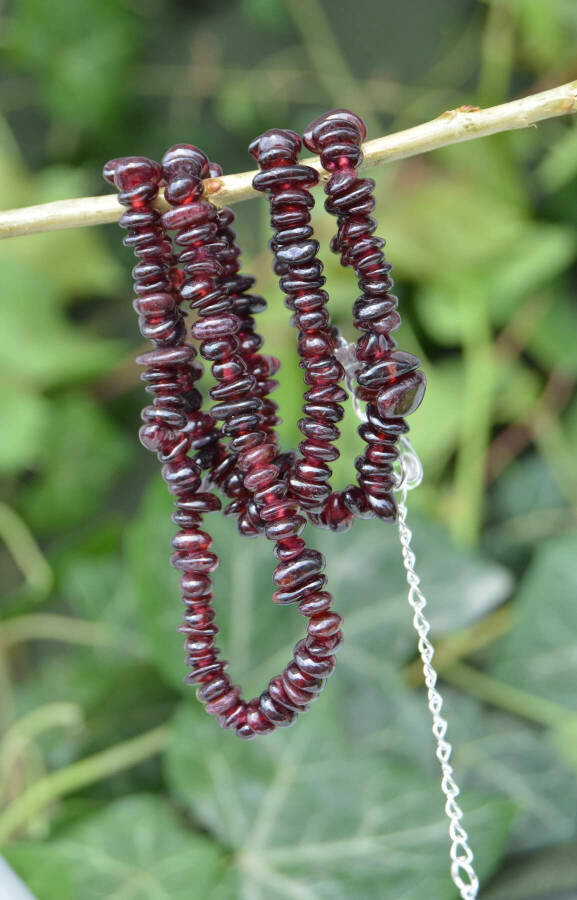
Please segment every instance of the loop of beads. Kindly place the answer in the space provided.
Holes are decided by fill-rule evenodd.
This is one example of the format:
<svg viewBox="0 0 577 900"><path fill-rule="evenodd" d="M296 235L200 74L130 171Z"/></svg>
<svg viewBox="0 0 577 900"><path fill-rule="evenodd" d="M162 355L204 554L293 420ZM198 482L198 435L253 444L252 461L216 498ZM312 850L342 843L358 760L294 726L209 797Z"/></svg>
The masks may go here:
<svg viewBox="0 0 577 900"><path fill-rule="evenodd" d="M250 282L238 274L230 211L220 212L202 197L202 179L211 171L207 158L195 147L179 144L166 153L161 166L142 157L114 160L105 167L105 177L120 189L119 201L128 207L121 223L129 232L125 242L141 260L135 269L136 309L142 334L153 342L154 349L137 360L146 367L143 377L155 401L144 410L140 436L144 446L157 452L167 486L176 499L173 520L180 530L171 542L174 550L171 562L181 573L186 660L191 669L186 681L198 685L197 696L223 728L231 728L244 740L289 724L314 701L334 667L334 655L341 642L341 617L330 610L332 596L325 591L324 558L298 537L305 523L286 487L286 466L275 464L279 456L274 432L275 408L265 397L273 386L268 376L276 370L276 361L258 354L262 341L255 333L250 313L262 307L260 299L245 294ZM275 543L275 554L280 562L273 575L276 603L299 603L299 611L309 619L306 639L300 640L288 665L258 698L245 702L227 674L228 663L219 659L211 574L220 562L211 549L212 537L200 528L203 514L221 508L214 493L201 489L201 469L208 468L211 479L241 502L237 509L241 532L251 520ZM217 386L210 392L216 403L208 415L200 410L201 396L194 386L202 371L195 359L196 350L185 342L184 300L198 313L190 334L200 342L200 355L211 363ZM152 205L162 180L171 210L160 217ZM179 249L176 268L171 243L164 237L164 229L176 231L174 242Z"/></svg>
<svg viewBox="0 0 577 900"><path fill-rule="evenodd" d="M261 171L253 180L253 187L269 195L271 224L275 230L270 245L275 255L274 270L280 277L280 286L286 296L285 305L294 312L292 321L298 330L298 350L308 390L304 394L303 418L297 424L305 439L299 444L300 458L295 461L289 477L290 489L308 515L309 519L317 524L326 524L327 513L336 530L346 530L352 523L352 514L336 502L330 486L331 469L328 464L338 458L339 452L334 443L340 435L337 424L344 416L342 404L348 396L340 384L346 373L335 355L336 344L327 309L328 293L322 289L325 282L322 263L317 257L319 245L313 237L309 211L314 202L309 189L319 181L315 169L297 163L302 144L299 136L289 130L271 129L251 143L249 151L259 163Z"/></svg>
<svg viewBox="0 0 577 900"><path fill-rule="evenodd" d="M392 491L395 481L393 465L398 457L397 441L409 429L403 418L417 409L424 395L426 377L418 370L419 360L411 354L396 350L396 343L390 334L400 326L401 320L397 310L398 300L390 291L393 285L390 275L391 267L382 253L383 240L374 236L377 223L371 215L375 205L373 180L360 178L356 171L362 160L361 144L366 135L365 125L359 117L347 110L338 109L322 116L308 126L303 139L307 149L320 154L321 165L332 176L325 186L327 211L337 217L338 229L330 248L339 255L343 266L353 268L362 294L353 305L353 323L363 333L357 342L356 353L358 364L356 396L366 402L367 422L359 426L359 434L368 445L363 456L356 459L358 488L344 491L343 502L355 515L375 514L380 518L391 521L396 518L396 507Z"/></svg>
<svg viewBox="0 0 577 900"><path fill-rule="evenodd" d="M277 405L269 398L276 386L277 359L260 352L263 341L256 331L254 315L267 307L263 298L250 292L255 280L241 272L231 209L218 209L203 197L202 179L222 173L196 146L177 144L164 155L161 165L140 156L114 160L104 168L104 177L118 188L120 202L127 207L119 224L128 231L124 240L139 260L133 271L140 330L154 348L138 358L152 403L142 411L141 443L158 455L164 479L175 500L172 565L181 572L186 661L191 670L186 681L197 686L197 696L222 725L246 740L292 723L318 695L335 666L334 654L342 642L341 617L331 610L322 554L307 547L301 533L307 521L339 532L349 528L355 517L395 519L393 492L399 439L408 429L403 417L418 407L425 387L416 358L397 350L391 333L401 324L381 240L375 237L373 181L357 177L365 125L352 113L339 109L313 122L305 134L305 146L320 153L322 165L329 173L326 208L337 217L338 231L330 246L356 274L363 294L353 306L354 325L363 332L356 346L357 397L367 402L367 421L358 429L368 448L356 461L357 485L333 492L329 463L339 457L335 444L347 394L341 385L346 373L339 359L340 335L330 324L322 265L310 222L311 187L319 181L316 171L297 162L302 140L292 131L273 129L258 137L249 148L261 167L253 186L269 195L276 272L298 332L298 349L306 383L299 454L279 452ZM296 645L291 661L259 697L246 702L231 681L217 647L212 574L219 564L209 533L201 528L204 515L222 508L213 486L229 501L223 513L235 517L241 535L266 535L279 562L273 574L275 603L296 604L308 621L307 636ZM215 405L205 412L196 385L203 372L195 347L186 342L185 304L196 314L190 332L217 383L208 392ZM152 205L162 185L170 208L162 217Z"/></svg>

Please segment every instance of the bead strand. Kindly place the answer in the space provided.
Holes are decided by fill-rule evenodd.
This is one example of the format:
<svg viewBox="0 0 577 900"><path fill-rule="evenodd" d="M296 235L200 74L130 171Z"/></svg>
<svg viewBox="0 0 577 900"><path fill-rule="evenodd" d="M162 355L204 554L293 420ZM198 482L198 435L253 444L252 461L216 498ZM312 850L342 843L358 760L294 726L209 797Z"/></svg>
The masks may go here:
<svg viewBox="0 0 577 900"><path fill-rule="evenodd" d="M152 206L152 200L156 197L161 177L161 170L157 163L142 157L112 160L104 169L104 177L120 189L119 202L128 207L121 217L121 226L129 231L122 243L132 248L139 261L133 270L136 298L133 305L139 316L141 334L152 341L155 349L136 360L147 368L141 378L148 384L146 390L154 396L153 405L143 409L142 417L145 423L138 434L144 446L156 452L163 466L162 473L170 491L177 496L195 489L200 482L199 467L186 456L191 447L190 433L194 428L202 396L193 386L203 371L195 361L196 349L185 342L186 331L183 316L178 306L174 272L174 261L171 244L166 240L158 212Z"/></svg>
<svg viewBox="0 0 577 900"><path fill-rule="evenodd" d="M289 479L291 493L314 523L326 525L326 511L335 523L335 530L346 530L352 523L353 516L345 507L334 502L336 495L331 492L330 481L332 473L328 463L338 458L339 453L334 443L340 435L337 425L344 415L342 404L347 398L347 392L338 384L344 379L344 370L335 356L335 341L327 310L328 294L322 289L325 282L322 263L318 258L319 243L313 239L309 211L315 203L309 189L319 181L315 170L297 163L302 141L293 131L271 129L253 141L248 150L257 161L261 170L252 181L255 189L268 194L274 235L270 243L275 256L274 268L286 297L285 303L294 313L292 321L298 329L298 350L306 384L310 386L304 396L303 417L297 424L305 439L299 445L300 456L294 463Z"/></svg>
<svg viewBox="0 0 577 900"><path fill-rule="evenodd" d="M216 238L221 247L216 256L221 272L217 277L218 286L224 290L232 303L231 308L242 324L237 335L239 342L239 351L243 358L248 376L254 379L253 394L262 400L260 430L268 435L269 441L277 446L275 454L269 453L271 459L283 472L285 465L278 452L278 441L275 428L279 421L277 414L278 407L269 397L279 384L271 377L277 372L280 364L277 358L258 353L263 344L262 337L256 333L254 315L265 310L267 305L263 297L248 292L256 280L251 276L240 273L239 258L242 252L235 242L237 237L231 226L235 218L234 213L226 207L218 210ZM225 515L237 516L237 525L241 534L252 537L263 533L265 527L249 490L244 487L242 471L238 468L238 455L228 452L211 474L212 481L233 501L224 510ZM211 389L210 394L213 399L226 399L229 391L228 384ZM211 162L209 169L212 178L222 174L221 167ZM216 378L219 374L218 364L213 364L213 373Z"/></svg>
<svg viewBox="0 0 577 900"><path fill-rule="evenodd" d="M185 610L184 632L187 663L192 667L187 681L198 685L198 695L209 713L216 715L222 727L233 728L243 739L268 732L278 725L291 724L298 712L307 709L334 668L333 654L340 643L340 617L329 611L331 596L322 590L327 579L321 574L325 562L320 554L307 549L297 534L304 524L294 501L285 498L286 484L275 480L278 468L266 464L267 432L247 429L261 423L246 419L246 413L236 407L226 409L225 423L233 452L238 453L239 464L245 473L244 484L253 493L281 563L274 572L278 603L301 601L301 610L309 619L307 638L296 646L294 657L281 675L273 679L262 696L245 703L226 673L227 663L219 660L219 652L213 643L218 630L214 622L211 573L218 567L218 558L210 551L211 537L199 529L203 513L219 508L219 499L209 492L200 492L200 467L186 456L190 441L187 419L182 414L187 402L180 392L190 388L173 376L166 394L161 394L166 403L153 435L148 435L146 445L163 452L170 436L170 458L163 467L163 473L177 499L174 520L181 530L173 540L172 564L181 571L181 586ZM181 299L204 300L192 335L203 341L204 356L223 365L222 383L227 365L241 364L237 338L222 329L223 320L235 327L229 299L217 286L214 261L215 237L213 208L199 199L200 178L206 163L196 148L178 146L163 159L167 198L175 207L163 217L163 226L178 228L176 243L188 247L179 258L189 279L178 279ZM165 304L145 326L159 326L152 339L156 345L164 343L162 360L154 358L155 365L190 363L192 347L185 354L178 342L184 331L182 315L173 297L173 305ZM131 205L140 210L155 196L160 176L159 168L148 161L129 185L135 197ZM156 257L162 254L168 271L173 264L170 245L160 241L160 234L142 235L138 247L157 239ZM123 191L127 186L117 171L116 183ZM129 172L134 160L125 162ZM277 453L272 439L269 446ZM247 484L251 475L257 480Z"/></svg>
<svg viewBox="0 0 577 900"><path fill-rule="evenodd" d="M180 581L186 618L180 629L186 636L187 661L193 663L196 678L212 683L212 712L217 713L230 708L238 694L225 675L226 663L218 661L219 651L213 644L217 631L211 606L210 573L218 566L218 558L210 552L211 537L199 529L203 513L220 508L220 501L213 494L197 492L201 482L199 466L188 457L188 451L207 438L200 436L200 394L196 391L191 401L191 372L199 377L201 370L190 367L197 351L184 342L184 320L175 296L175 288L183 280L174 274L174 259L171 246L158 224L158 215L150 203L157 195L162 173L159 165L143 158L114 160L105 167L104 176L120 189L119 201L130 208L124 215L123 227L129 226L129 236L124 241L149 268L144 271L140 262L133 271L138 298L134 303L143 335L153 341L156 349L139 357L137 361L147 367L142 378L148 383L147 390L154 394L154 406L144 410L143 417L146 423L140 431L140 438L145 447L156 451L162 466L162 474L175 500L176 510L171 517L180 530L172 540L171 564L182 572ZM211 419L209 433L213 444L215 434Z"/></svg>
<svg viewBox="0 0 577 900"><path fill-rule="evenodd" d="M357 170L362 160L361 144L367 133L361 119L349 110L336 110L315 120L306 130L303 140L308 149L319 154L323 167L331 176L325 186L327 211L337 217L338 229L330 248L340 256L342 265L354 269L362 294L353 305L354 326L363 333L357 342L356 355L359 364L357 396L366 403L367 422L360 426L359 433L367 445L364 455L356 458L358 488L348 488L343 494L343 502L355 515L366 516L373 514L389 522L396 517L396 506L392 491L394 480L393 464L398 457L397 441L409 429L403 419L418 407L424 395L425 377L418 369L419 361L413 355L397 350L392 334L402 323L397 308L398 300L390 291L393 285L390 275L391 268L382 251L385 241L373 235L377 225L371 214L375 205L373 180L359 178Z"/></svg>

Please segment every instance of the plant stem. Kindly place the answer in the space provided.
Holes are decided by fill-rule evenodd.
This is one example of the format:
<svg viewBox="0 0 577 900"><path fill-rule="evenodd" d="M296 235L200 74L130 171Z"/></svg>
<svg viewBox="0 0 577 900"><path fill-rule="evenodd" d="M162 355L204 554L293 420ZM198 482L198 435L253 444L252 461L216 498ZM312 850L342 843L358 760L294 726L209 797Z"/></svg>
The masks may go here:
<svg viewBox="0 0 577 900"><path fill-rule="evenodd" d="M497 106L484 109L468 106L446 111L433 120L415 127L370 141L363 145L364 166L368 167L414 156L450 145L506 131L525 128L547 119L574 113L577 109L577 80L549 90ZM0 213L0 238L73 227L94 225L117 221L123 210L115 195L59 201ZM251 186L255 171L206 180L204 193L219 205L230 204L258 195ZM302 160L321 173L321 180L328 177L321 167L318 157ZM159 209L167 209L160 199L157 204Z"/></svg>
<svg viewBox="0 0 577 900"><path fill-rule="evenodd" d="M42 597L48 596L53 585L53 574L51 568L27 526L20 516L5 503L0 502L0 535L30 588Z"/></svg>
<svg viewBox="0 0 577 900"><path fill-rule="evenodd" d="M164 725L79 761L63 769L52 772L26 789L0 816L0 842L7 840L31 818L50 803L84 787L104 779L161 752L167 746L169 735L169 727Z"/></svg>
<svg viewBox="0 0 577 900"><path fill-rule="evenodd" d="M45 704L32 710L13 723L3 736L1 745L4 747L14 741L32 741L40 734L47 730L56 727L66 728L80 725L83 720L83 712L81 707L74 703L65 701Z"/></svg>
<svg viewBox="0 0 577 900"><path fill-rule="evenodd" d="M435 665L438 673L442 673L448 668L452 668L458 661L487 646L507 632L513 625L512 610L506 606L497 610L473 625L449 636L438 642L435 651ZM417 687L423 683L422 663L419 657L405 667L403 674L408 686Z"/></svg>
<svg viewBox="0 0 577 900"><path fill-rule="evenodd" d="M0 791L4 790L4 803L17 792L17 778L13 777L20 769L20 778L25 777L28 767L28 759L34 749L41 757L40 748L35 747L34 742L39 735L53 728L78 728L83 721L83 711L79 705L67 702L58 702L45 704L33 710L11 724L2 737L0 757L0 770L3 776Z"/></svg>
<svg viewBox="0 0 577 900"><path fill-rule="evenodd" d="M53 640L76 644L84 644L90 646L111 646L114 642L114 634L108 625L56 614L32 614L16 617L4 621L0 626L0 648L5 648L24 641L33 640Z"/></svg>
<svg viewBox="0 0 577 900"><path fill-rule="evenodd" d="M493 678L463 663L457 663L443 670L442 677L446 681L489 704L546 727L558 727L573 715L564 707Z"/></svg>

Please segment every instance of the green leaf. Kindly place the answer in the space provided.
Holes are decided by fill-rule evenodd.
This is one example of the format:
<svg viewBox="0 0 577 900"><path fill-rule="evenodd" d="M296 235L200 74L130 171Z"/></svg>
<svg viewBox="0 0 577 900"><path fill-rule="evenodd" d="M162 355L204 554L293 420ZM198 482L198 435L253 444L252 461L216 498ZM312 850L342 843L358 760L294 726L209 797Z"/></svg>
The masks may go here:
<svg viewBox="0 0 577 900"><path fill-rule="evenodd" d="M72 0L64 0L50 10L41 0L25 0L17 5L8 21L5 36L5 48L8 55L19 67L38 76L40 91L51 115L77 127L80 123L92 129L110 120L118 108L129 66L139 42L139 19L126 5L115 0L91 0L83 5L82 16L75 15L78 11Z"/></svg>
<svg viewBox="0 0 577 900"><path fill-rule="evenodd" d="M288 23L288 16L283 0L243 0L242 4L246 17L261 25L273 27Z"/></svg>
<svg viewBox="0 0 577 900"><path fill-rule="evenodd" d="M37 529L52 529L69 528L82 523L102 505L107 490L126 464L129 454L127 442L123 434L117 430L94 402L86 395L71 393L61 398L52 415L43 440L36 477L25 489L22 496L22 505L28 521Z"/></svg>
<svg viewBox="0 0 577 900"><path fill-rule="evenodd" d="M544 369L577 374L577 364L574 335L577 328L577 319L572 288L568 290L544 291L540 298L546 309L527 345L528 352Z"/></svg>
<svg viewBox="0 0 577 900"><path fill-rule="evenodd" d="M574 684L577 678L577 604L568 601L577 594L577 571L575 567L575 557L577 553L577 534L572 533L547 543L539 550L522 583L515 601L516 620L514 627L508 635L500 640L491 657L491 673L497 678L573 710L575 706Z"/></svg>
<svg viewBox="0 0 577 900"><path fill-rule="evenodd" d="M553 742L513 717L502 713L482 709L480 704L467 697L462 697L456 702L452 692L446 692L444 709L449 711L452 740L455 750L455 766L461 780L464 796L471 790L481 790L502 794L516 805L518 812L511 831L510 849L515 852L537 849L570 840L576 833L575 809L577 804L577 782L571 765L566 763Z"/></svg>
<svg viewBox="0 0 577 900"><path fill-rule="evenodd" d="M515 805L517 814L511 828L509 845L514 852L540 848L571 839L577 830L574 812L577 802L577 782L575 776L575 761L568 758L569 739L562 747L559 740L546 738L513 716L485 708L480 702L443 684L443 714L449 724L449 736L454 749L452 761L465 802L470 792L484 791L505 798ZM346 732L354 735L356 744L381 752L388 761L405 764L409 762L433 776L437 775L438 765L434 756L430 722L424 692L409 692L387 661L365 653L360 658L362 665L355 670L340 656L341 666L329 689L338 695L336 702L346 723Z"/></svg>
<svg viewBox="0 0 577 900"><path fill-rule="evenodd" d="M435 178L428 174L409 183L402 181L402 195L389 203L388 231L390 238L390 258L401 277L432 284L455 285L464 277L476 279L488 271L518 243L522 241L527 228L523 212L504 197L490 191L479 177L442 175L435 171Z"/></svg>
<svg viewBox="0 0 577 900"><path fill-rule="evenodd" d="M486 296L493 324L498 327L505 326L520 303L539 287L545 285L568 268L575 256L575 232L567 227L526 225L515 240L507 239L504 245L506 252L494 255L481 270L464 273L456 283L454 269L447 274L441 269L437 275L432 275L417 292L416 299L419 315L429 334L440 344L450 346L458 344L469 331L471 319L475 314L473 304L478 303L479 290ZM555 313L547 312L531 337L537 347L543 340L539 335L547 329L547 324ZM553 335L563 328L568 328L576 316L566 302L562 320L554 330ZM567 343L566 337L562 342L562 354ZM546 334L545 341L551 343Z"/></svg>
<svg viewBox="0 0 577 900"><path fill-rule="evenodd" d="M493 322L503 327L521 301L564 271L570 266L575 256L576 244L575 230L569 226L537 223L527 223L517 242L505 245L500 259L496 260L495 268L487 271L488 296L490 297Z"/></svg>
<svg viewBox="0 0 577 900"><path fill-rule="evenodd" d="M121 343L98 338L69 323L60 307L62 303L60 289L43 277L42 272L15 260L4 260L2 264L3 286L11 302L3 303L0 309L0 328L10 339L3 342L2 353L3 374L20 380L24 383L43 390L95 375L109 369L120 357ZM34 313L32 321L29 314L32 308Z"/></svg>
<svg viewBox="0 0 577 900"><path fill-rule="evenodd" d="M19 717L56 701L75 704L82 712L82 725L78 728L53 730L42 734L30 749L29 757L37 772L39 747L47 767L58 769L66 766L85 756L135 736L166 721L174 707L174 697L158 676L157 670L143 660L130 642L131 635L119 636L117 643L112 628L110 645L100 644L92 648L66 646L64 634L62 644L54 644L31 673L20 681L17 698ZM133 784L127 774L123 784Z"/></svg>
<svg viewBox="0 0 577 900"><path fill-rule="evenodd" d="M10 435L10 439L2 441L0 445L0 473L5 474L17 473L34 464L41 451L41 438L48 423L50 412L50 404L43 396L17 383L0 378L0 391L3 398L0 416L0 429L4 435Z"/></svg>
<svg viewBox="0 0 577 900"><path fill-rule="evenodd" d="M523 856L513 861L506 869L488 888L484 893L485 900L543 900L548 897L552 900L573 900L577 895L577 868L575 864L577 853L577 842L573 842L537 855Z"/></svg>
<svg viewBox="0 0 577 900"><path fill-rule="evenodd" d="M550 147L549 151L540 163L537 169L537 176L544 190L550 192L558 191L577 175L577 129L572 121L563 131L560 138ZM549 19L550 15L545 17Z"/></svg>
<svg viewBox="0 0 577 900"><path fill-rule="evenodd" d="M418 452L427 475L427 482L432 483L441 475L453 452L462 426L463 386L463 366L461 361L446 359L427 366L426 372L427 380L426 402L423 403L411 421L411 439Z"/></svg>
<svg viewBox="0 0 577 900"><path fill-rule="evenodd" d="M65 565L59 580L60 594L75 613L89 620L112 622L107 613L107 607L115 602L114 596L122 580L122 566L119 558L108 554L98 555L84 555L75 547Z"/></svg>
<svg viewBox="0 0 577 900"><path fill-rule="evenodd" d="M309 538L326 555L329 586L335 597L336 608L344 615L346 642L341 659L353 658L369 647L400 664L415 648L406 596L407 591L396 530L375 522L357 522L346 537L316 530ZM208 524L221 565L215 575L215 602L224 645L230 649L235 670L253 676L255 664L259 675L274 662L285 659L303 630L303 619L292 609L275 606L271 601L274 560L270 543L263 539L249 541L237 535L233 522L215 514ZM177 575L167 564L171 536L175 531L169 520L170 502L160 478L152 483L138 516L127 534L127 564L134 595L140 599L138 629L147 635L150 653L174 684L182 685L184 670L180 638L175 633L181 617ZM507 597L511 580L506 570L471 552L455 547L442 529L424 520L414 523L416 552L422 579L429 596L431 621L436 635L447 633L471 623Z"/></svg>
<svg viewBox="0 0 577 900"><path fill-rule="evenodd" d="M577 24L574 4L569 0L554 0L546 7L538 0L527 0L515 8L518 16L522 53L524 58L539 71L545 72L554 67L561 67L573 59L573 51L577 34Z"/></svg>
<svg viewBox="0 0 577 900"><path fill-rule="evenodd" d="M185 829L178 821L166 803L151 795L134 795L109 805L107 809L67 829L64 838L51 842L48 848L32 844L8 847L5 855L17 872L43 900L61 900L81 897L85 900L98 900L115 897L131 900L190 900L192 893L200 898L214 898L222 868L222 852L209 840Z"/></svg>
<svg viewBox="0 0 577 900"><path fill-rule="evenodd" d="M62 861L50 845L30 842L26 843L10 845L3 848L3 854L7 861L32 892L34 896L43 900L58 896L59 900L76 900L75 888L71 874L62 863ZM53 893L58 885L58 894Z"/></svg>
<svg viewBox="0 0 577 900"><path fill-rule="evenodd" d="M557 486L549 468L544 462L541 456L535 453L517 458L499 478L498 487L492 500L492 512L496 520L500 521L532 514L536 516L546 514L549 509L561 507L563 501L562 494Z"/></svg>
<svg viewBox="0 0 577 900"><path fill-rule="evenodd" d="M542 380L536 372L522 361L510 361L506 358L497 356L494 365L496 372L494 398L495 407L493 417L495 422L507 424L518 419L530 411L536 402L542 390Z"/></svg>
<svg viewBox="0 0 577 900"><path fill-rule="evenodd" d="M452 763L465 800L470 792L485 791L507 798L518 809L508 840L513 851L539 848L571 839L577 830L574 812L577 802L577 782L575 778L575 753L569 758L569 747L575 747L575 733L545 738L513 716L485 708L478 700L443 685L443 714L449 723L449 736L454 749ZM356 744L383 753L388 760L405 765L409 762L434 776L439 770L434 756L430 721L423 692L409 692L388 661L366 651L356 655L361 664L352 668L342 654L339 659L340 668L329 689L338 695L336 701L346 723L346 733L353 734Z"/></svg>
<svg viewBox="0 0 577 900"><path fill-rule="evenodd" d="M173 789L210 832L235 851L234 864L238 888L232 896L248 896L272 900L289 897L319 900L345 897L349 900L381 896L416 900L425 896L441 900L453 900L455 893L448 874L448 841L438 781L409 766L394 764L359 741L344 735L338 717L331 714L325 698L296 728L247 745L219 731L203 711L184 703L175 723L173 740L168 751L167 774ZM494 868L502 852L513 811L509 802L478 795L465 798L467 828L475 837L477 863L482 877Z"/></svg>

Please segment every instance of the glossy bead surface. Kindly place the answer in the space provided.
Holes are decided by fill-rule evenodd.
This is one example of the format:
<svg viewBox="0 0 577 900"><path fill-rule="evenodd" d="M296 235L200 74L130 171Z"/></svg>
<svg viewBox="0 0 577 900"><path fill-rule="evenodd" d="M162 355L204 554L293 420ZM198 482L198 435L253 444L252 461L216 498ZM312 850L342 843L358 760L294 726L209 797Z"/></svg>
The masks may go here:
<svg viewBox="0 0 577 900"><path fill-rule="evenodd" d="M382 418L402 418L414 412L419 406L424 396L426 382L423 372L413 372L382 388L376 399L377 408Z"/></svg>
<svg viewBox="0 0 577 900"><path fill-rule="evenodd" d="M340 384L345 378L339 333L331 324L324 275L309 215L314 202L309 189L319 181L315 170L298 163L301 141L295 132L274 128L257 138L249 148L261 167L253 185L269 197L274 264L297 335L297 348L306 387L299 428L303 436L298 452L280 452L277 434L278 410L271 397L279 361L264 354L254 316L266 308L264 299L250 292L255 280L241 273L231 210L219 210L205 198L203 180L223 173L201 150L189 144L176 144L164 155L161 166L142 157L114 160L105 167L105 177L119 189L126 246L136 254L134 307L142 334L154 347L139 358L150 403L142 413L141 442L158 456L164 480L176 500L172 519L180 531L172 538L172 564L179 570L184 613L182 626L189 683L197 686L198 699L222 726L246 741L293 723L299 712L306 712L335 668L335 654L342 641L341 617L332 611L322 554L308 548L301 534L306 521L339 532L349 529L355 517L394 520L393 466L399 455L395 444L407 430L403 418L419 406L425 386L415 357L397 350L392 334L400 322L389 266L382 253L383 241L375 235L373 181L357 177L366 129L358 116L344 109L316 119L305 134L305 146L317 152L331 177L326 186L328 211L338 218L338 232L330 246L357 275L361 294L352 305L353 323L360 333L356 351L358 397L367 402L367 421L358 429L367 447L356 461L357 485L334 492L330 462L338 458L337 442L347 394ZM218 633L211 575L220 564L202 517L222 507L215 490L226 498L224 514L234 517L243 536L264 536L274 544L273 601L280 605L295 604L308 621L307 630L286 666L257 698L243 700L239 686L233 686L214 640ZM190 307L194 317L190 333L215 380L208 393L214 405L207 411L197 384L203 372L194 347L186 342L185 314ZM162 184L170 209L161 215L152 204Z"/></svg>
<svg viewBox="0 0 577 900"><path fill-rule="evenodd" d="M425 382L416 357L398 350L391 335L401 324L396 297L392 292L391 267L381 252L385 242L375 235L376 222L371 214L374 208L374 181L359 177L356 170L362 159L361 145L366 135L364 124L353 112L337 109L315 120L305 131L304 142L308 149L320 154L321 164L331 176L325 186L327 211L337 217L338 229L330 248L340 256L342 265L353 268L362 294L352 305L353 323L361 333L356 348L357 399L368 402L369 423L360 426L359 433L368 445L363 456L356 461L358 487L348 489L339 497L332 494L322 512L315 517L316 524L337 529L349 527L346 511L353 517L369 518L376 516L389 522L396 516L396 508L390 490L394 482L393 465L397 456L394 445L401 433L394 425L417 408L423 397Z"/></svg>

